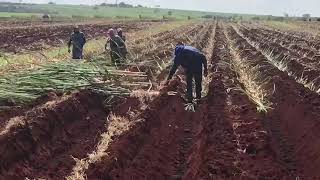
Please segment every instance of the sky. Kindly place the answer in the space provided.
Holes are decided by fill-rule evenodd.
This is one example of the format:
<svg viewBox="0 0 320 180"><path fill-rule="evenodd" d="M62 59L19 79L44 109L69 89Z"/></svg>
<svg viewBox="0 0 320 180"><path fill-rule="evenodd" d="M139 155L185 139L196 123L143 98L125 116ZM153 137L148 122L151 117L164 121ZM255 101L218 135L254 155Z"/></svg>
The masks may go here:
<svg viewBox="0 0 320 180"><path fill-rule="evenodd" d="M145 6L154 7L155 5L159 5L163 8L183 9L190 10L198 10L216 12L236 13L253 14L274 15L281 16L287 13L292 16L300 16L303 14L308 13L314 16L320 17L320 0L118 0L118 2L122 2L133 4L140 4ZM99 4L103 2L114 3L116 0L50 0L58 4ZM34 3L48 3L49 0L23 0L23 2ZM19 0L0 0L1 1L5 1L16 2Z"/></svg>

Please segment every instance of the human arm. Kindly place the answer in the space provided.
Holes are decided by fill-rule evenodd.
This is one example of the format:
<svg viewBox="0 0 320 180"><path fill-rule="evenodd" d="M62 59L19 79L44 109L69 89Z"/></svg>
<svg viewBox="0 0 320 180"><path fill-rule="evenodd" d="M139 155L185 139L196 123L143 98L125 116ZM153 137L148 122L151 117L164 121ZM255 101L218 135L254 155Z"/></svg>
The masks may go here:
<svg viewBox="0 0 320 180"><path fill-rule="evenodd" d="M174 57L176 58L172 61L174 62L172 66L166 81L165 84L166 85L168 85L173 76L177 70L180 64L178 62L178 57Z"/></svg>
<svg viewBox="0 0 320 180"><path fill-rule="evenodd" d="M177 69L181 64L182 66L182 60L184 57L184 52L183 54L184 46L177 46L174 51L173 67L172 65L169 75L165 84L166 85L168 85L170 80L171 80Z"/></svg>
<svg viewBox="0 0 320 180"><path fill-rule="evenodd" d="M84 34L83 35L83 45L85 45L87 41L86 42L86 38Z"/></svg>
<svg viewBox="0 0 320 180"><path fill-rule="evenodd" d="M170 82L170 81L175 73L179 65L178 66L175 62L173 65L174 66L172 66L166 81L165 81L164 85L167 86Z"/></svg>
<svg viewBox="0 0 320 180"><path fill-rule="evenodd" d="M108 47L110 43L110 38L107 38L107 40L105 44L105 49L107 52L108 48Z"/></svg>
<svg viewBox="0 0 320 180"><path fill-rule="evenodd" d="M122 56L126 56L124 55L127 54L127 47L125 43L121 37L119 37L117 43L117 47L119 51Z"/></svg>
<svg viewBox="0 0 320 180"><path fill-rule="evenodd" d="M124 48L122 47L126 48L126 45L124 40L120 37L116 40L118 40L118 44L117 44L119 48Z"/></svg>
<svg viewBox="0 0 320 180"><path fill-rule="evenodd" d="M168 76L167 81L171 80L173 76L177 70L179 65L176 63L174 63L173 66L172 66Z"/></svg>
<svg viewBox="0 0 320 180"><path fill-rule="evenodd" d="M68 52L70 53L71 52L70 48L71 48L72 41L72 37L71 36L68 42Z"/></svg>

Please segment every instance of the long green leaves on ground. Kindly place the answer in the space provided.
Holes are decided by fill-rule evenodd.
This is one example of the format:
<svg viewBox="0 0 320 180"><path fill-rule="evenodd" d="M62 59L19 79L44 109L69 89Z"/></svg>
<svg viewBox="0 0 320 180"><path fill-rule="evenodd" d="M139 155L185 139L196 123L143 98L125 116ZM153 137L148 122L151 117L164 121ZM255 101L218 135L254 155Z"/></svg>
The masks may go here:
<svg viewBox="0 0 320 180"><path fill-rule="evenodd" d="M0 105L7 102L16 103L27 103L49 92L55 92L59 91L63 92L68 91L85 88L89 88L107 94L114 95L127 94L130 92L123 88L113 86L107 81L113 77L108 71L111 67L107 67L106 63L102 61L90 62L67 61L43 65L39 68L35 69L16 72L13 72L7 75L0 77Z"/></svg>

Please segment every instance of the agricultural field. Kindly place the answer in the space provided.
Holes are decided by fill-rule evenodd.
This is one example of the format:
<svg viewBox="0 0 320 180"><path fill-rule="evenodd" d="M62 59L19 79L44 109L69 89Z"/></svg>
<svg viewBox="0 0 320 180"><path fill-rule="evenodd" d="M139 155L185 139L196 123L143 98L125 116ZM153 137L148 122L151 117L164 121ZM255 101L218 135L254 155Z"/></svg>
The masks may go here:
<svg viewBox="0 0 320 180"><path fill-rule="evenodd" d="M24 53L24 51L34 51L46 49L45 47L59 46L64 45L67 43L69 37L72 32L75 25L78 25L80 29L84 32L89 40L103 36L106 36L106 33L109 28L117 27L121 27L129 31L132 30L132 31L141 29L149 26L152 22L124 22L126 23L116 22L112 23L107 21L107 23L103 21L99 22L89 22L91 21L77 24L72 23L66 24L44 25L29 26L2 28L0 34L1 42L0 49L4 52L20 53Z"/></svg>
<svg viewBox="0 0 320 180"><path fill-rule="evenodd" d="M50 14L54 19L65 18L74 18L78 19L85 18L100 18L131 19L139 19L139 16L144 19L163 19L163 15L168 18L181 19L186 20L189 16L192 18L199 18L206 15L229 15L225 13L218 13L195 11L182 10L166 9L158 8L136 7L115 7L103 6L95 5L97 6L81 5L70 5L48 4L15 4L1 3L0 1L0 11L1 7L14 6L17 12L5 13L0 13L0 17L6 17L19 18L23 17L28 18L33 18L40 17L44 14ZM233 14L229 14L230 16Z"/></svg>
<svg viewBox="0 0 320 180"><path fill-rule="evenodd" d="M319 38L311 33L291 31L285 28L275 29L269 24L259 23L212 21L197 20L180 22L172 21L88 22L78 24L88 37L84 61L69 60L65 45L72 28L72 24L26 26L3 28L0 33L1 60L6 61L0 67L0 179L51 179L55 180L108 179L183 179L188 180L213 179L320 179L320 173L320 137L320 121ZM183 71L179 69L176 76L167 87L163 85L171 66L172 52L177 42L183 42L198 48L207 57L209 66L209 75L203 82L203 99L190 110L186 110L184 97L186 84ZM129 51L128 60L118 66L111 65L108 51L104 52L105 35L107 28L116 28L120 27L126 30L127 44Z"/></svg>
<svg viewBox="0 0 320 180"><path fill-rule="evenodd" d="M291 20L293 21L267 21L255 22L255 23L264 25L273 29L286 31L288 32L292 32L305 36L313 36L318 37L320 36L319 31L320 23L317 21L308 22L302 21L295 21Z"/></svg>
<svg viewBox="0 0 320 180"><path fill-rule="evenodd" d="M34 15L39 15L35 13L16 13L4 12L0 12L0 17L5 17L5 18L17 16L15 17L30 17Z"/></svg>

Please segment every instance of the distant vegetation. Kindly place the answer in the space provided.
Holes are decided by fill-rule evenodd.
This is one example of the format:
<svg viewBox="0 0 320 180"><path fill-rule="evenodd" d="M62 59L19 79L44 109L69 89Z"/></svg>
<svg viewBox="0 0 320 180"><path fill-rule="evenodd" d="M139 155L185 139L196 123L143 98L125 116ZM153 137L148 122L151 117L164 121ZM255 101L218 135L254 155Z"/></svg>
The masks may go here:
<svg viewBox="0 0 320 180"><path fill-rule="evenodd" d="M118 3L120 4L111 4L103 3L99 5L101 6L114 7L129 8L140 7L144 7L140 5L136 6L134 6L130 4L127 4L123 2Z"/></svg>
<svg viewBox="0 0 320 180"><path fill-rule="evenodd" d="M156 8L150 8L144 7L140 5L135 6L121 2L118 4L111 4L103 3L99 5L92 6L86 5L60 5L53 3L51 1L47 4L30 4L8 3L0 3L0 11L3 14L9 13L11 14L16 13L18 14L23 12L26 17L30 12L29 16L33 16L38 13L40 18L44 14L48 14L52 17L59 16L73 18L71 17L104 18L117 18L122 17L136 19L142 18L147 19L162 19L165 15L165 17L170 16L170 18L180 19L195 18L199 18L205 15L218 15L219 13L202 12L198 11L175 10ZM4 16L7 17L7 15Z"/></svg>
<svg viewBox="0 0 320 180"><path fill-rule="evenodd" d="M135 6L121 2L118 4L113 4L103 3L99 5L92 6L86 5L58 5L51 1L47 4L35 4L13 3L0 3L0 17L7 17L22 18L22 17L35 19L35 17L41 18L45 14L51 15L50 17L58 19L65 19L69 18L74 19L97 18L136 19L193 19L197 18L216 19L222 19L231 21L252 20L257 21L261 20L272 21L320 21L320 18L313 17L309 14L305 14L298 17L292 17L286 12L283 16L261 15L237 14L194 11L166 9L162 9L159 5L155 8L148 8L141 5Z"/></svg>
<svg viewBox="0 0 320 180"><path fill-rule="evenodd" d="M254 16L250 19L255 20L260 20L277 21L320 21L320 18L318 17L312 17L311 14L303 14L299 17L300 16L291 16L287 13L283 13L285 14L282 16L274 16L270 15L266 16Z"/></svg>
<svg viewBox="0 0 320 180"><path fill-rule="evenodd" d="M150 8L144 7L140 5L135 6L121 2L118 4L113 4L103 3L99 5L92 6L86 5L57 5L51 1L47 4L34 4L12 3L0 3L0 17L9 17L9 12L12 16L16 17L21 17L21 12L26 17L36 16L34 15L38 13L38 17L42 17L43 14L47 14L51 17L78 18L114 18L147 19L184 19L207 18L222 17L226 17L230 18L235 16L239 17L239 15L224 13L205 12L197 11L178 10L168 9L163 9L158 6L155 8ZM245 19L252 16L248 15L240 15ZM18 15L15 16L14 12Z"/></svg>
<svg viewBox="0 0 320 180"><path fill-rule="evenodd" d="M57 14L57 12L53 11L48 12L48 10L39 8L34 8L34 6L30 5L17 4L13 3L0 3L0 12L18 13L44 13Z"/></svg>

